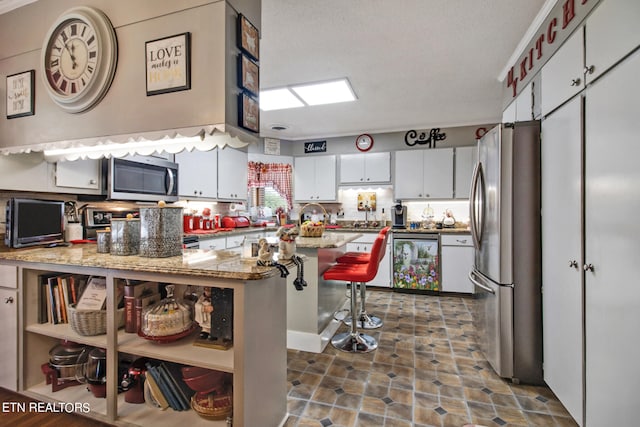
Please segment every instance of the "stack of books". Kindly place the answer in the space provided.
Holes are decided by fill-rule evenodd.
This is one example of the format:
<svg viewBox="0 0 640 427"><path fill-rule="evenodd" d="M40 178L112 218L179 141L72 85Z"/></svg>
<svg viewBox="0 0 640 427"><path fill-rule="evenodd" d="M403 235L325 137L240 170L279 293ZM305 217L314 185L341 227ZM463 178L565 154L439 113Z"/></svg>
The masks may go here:
<svg viewBox="0 0 640 427"><path fill-rule="evenodd" d="M182 379L180 372L180 365L168 362L147 362L146 366L147 370L146 377L149 386L149 390L162 410L169 408L178 411L183 411L191 408L191 398L195 392L188 387Z"/></svg>

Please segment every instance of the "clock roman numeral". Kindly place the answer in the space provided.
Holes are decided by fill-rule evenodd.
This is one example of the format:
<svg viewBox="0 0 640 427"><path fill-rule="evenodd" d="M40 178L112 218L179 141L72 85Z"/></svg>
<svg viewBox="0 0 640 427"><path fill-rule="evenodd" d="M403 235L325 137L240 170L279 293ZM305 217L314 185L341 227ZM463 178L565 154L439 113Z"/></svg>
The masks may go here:
<svg viewBox="0 0 640 427"><path fill-rule="evenodd" d="M67 88L68 82L67 80L63 78L59 86L60 89L64 92L66 92Z"/></svg>
<svg viewBox="0 0 640 427"><path fill-rule="evenodd" d="M63 44L67 42L68 38L68 37L65 31L62 31L60 35L63 41Z"/></svg>
<svg viewBox="0 0 640 427"><path fill-rule="evenodd" d="M74 82L72 82L71 85L71 93L76 93L77 91L76 87L76 83Z"/></svg>
<svg viewBox="0 0 640 427"><path fill-rule="evenodd" d="M83 25L83 27L80 35L83 39L85 34L85 33L87 29L87 27Z"/></svg>
<svg viewBox="0 0 640 427"><path fill-rule="evenodd" d="M71 32L71 36L76 36L77 34L77 24L73 24L70 26Z"/></svg>
<svg viewBox="0 0 640 427"><path fill-rule="evenodd" d="M89 73L93 73L94 69L91 65L87 65L87 70Z"/></svg>
<svg viewBox="0 0 640 427"><path fill-rule="evenodd" d="M95 38L96 37L92 35L87 41L87 45L92 45L93 41L94 43Z"/></svg>
<svg viewBox="0 0 640 427"><path fill-rule="evenodd" d="M90 51L88 55L89 59L92 59L96 57L97 53L97 51Z"/></svg>
<svg viewBox="0 0 640 427"><path fill-rule="evenodd" d="M59 65L59 58L56 58L50 62L50 68L57 68Z"/></svg>
<svg viewBox="0 0 640 427"><path fill-rule="evenodd" d="M61 77L61 73L57 70L52 74L52 78L56 84Z"/></svg>

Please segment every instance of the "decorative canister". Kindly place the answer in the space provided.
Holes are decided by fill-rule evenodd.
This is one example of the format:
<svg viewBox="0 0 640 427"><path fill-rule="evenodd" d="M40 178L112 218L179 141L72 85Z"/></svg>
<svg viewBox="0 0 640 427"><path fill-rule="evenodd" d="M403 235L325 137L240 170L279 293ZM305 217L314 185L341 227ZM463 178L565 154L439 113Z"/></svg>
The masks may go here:
<svg viewBox="0 0 640 427"><path fill-rule="evenodd" d="M165 206L159 206L152 207L140 207L140 256L157 258L177 256L182 254L183 227L183 207Z"/></svg>
<svg viewBox="0 0 640 427"><path fill-rule="evenodd" d="M110 253L110 249L111 233L110 228L105 230L100 230L96 231L97 239L97 253Z"/></svg>
<svg viewBox="0 0 640 427"><path fill-rule="evenodd" d="M111 219L111 232L110 253L113 255L133 255L138 254L140 242L140 220L138 219L126 218L128 219Z"/></svg>

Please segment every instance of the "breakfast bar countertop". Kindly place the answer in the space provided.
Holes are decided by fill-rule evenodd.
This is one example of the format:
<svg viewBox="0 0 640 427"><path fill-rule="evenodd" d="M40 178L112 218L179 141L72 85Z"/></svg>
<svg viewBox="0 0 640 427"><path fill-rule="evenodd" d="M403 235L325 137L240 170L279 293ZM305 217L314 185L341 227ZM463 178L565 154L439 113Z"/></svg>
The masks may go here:
<svg viewBox="0 0 640 427"><path fill-rule="evenodd" d="M23 249L0 253L0 261L11 261L83 267L88 267L150 273L175 274L222 279L247 280L260 280L279 275L279 269L269 266L256 266L256 258L246 258L232 251L218 250L183 249L183 255L161 258L152 258L135 255L125 256L97 253L95 244L79 244L66 247ZM295 265L291 262L282 262L289 268Z"/></svg>

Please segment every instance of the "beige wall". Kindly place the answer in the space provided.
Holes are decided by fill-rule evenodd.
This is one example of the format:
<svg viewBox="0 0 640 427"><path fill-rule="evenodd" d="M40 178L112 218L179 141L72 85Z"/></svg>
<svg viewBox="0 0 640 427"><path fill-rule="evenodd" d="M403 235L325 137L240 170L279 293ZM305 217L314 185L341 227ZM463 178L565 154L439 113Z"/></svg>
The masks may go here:
<svg viewBox="0 0 640 427"><path fill-rule="evenodd" d="M0 83L4 81L8 75L32 69L36 70L35 101L35 116L6 120L6 103L0 103L0 147L24 146L60 140L169 129L220 123L237 124L236 58L238 51L235 41L235 17L238 10L245 15L260 29L260 0L203 1L199 0L58 0L54 1L39 1L0 16ZM109 16L116 31L119 52L117 69L111 88L103 100L94 108L84 113L74 114L65 113L49 99L43 83L40 62L41 48L47 31L57 17L67 9L79 5L95 6ZM184 32L191 32L191 90L147 97L145 89L145 42ZM5 84L0 84L0 99L5 100Z"/></svg>

